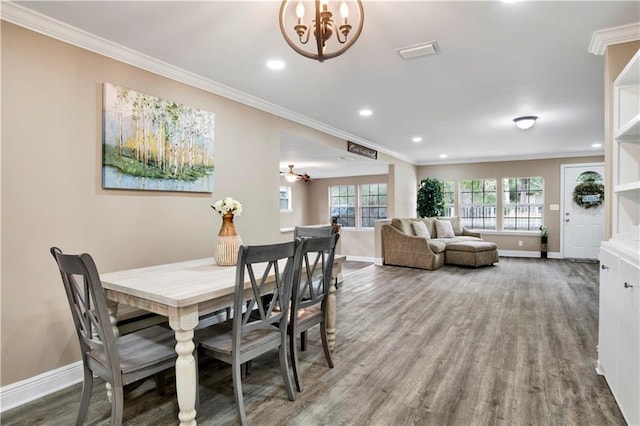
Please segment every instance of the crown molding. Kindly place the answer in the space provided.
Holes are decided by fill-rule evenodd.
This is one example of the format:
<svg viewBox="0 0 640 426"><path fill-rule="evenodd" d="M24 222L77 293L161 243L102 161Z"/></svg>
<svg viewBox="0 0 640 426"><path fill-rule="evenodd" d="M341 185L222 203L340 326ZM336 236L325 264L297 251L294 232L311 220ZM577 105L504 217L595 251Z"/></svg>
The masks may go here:
<svg viewBox="0 0 640 426"><path fill-rule="evenodd" d="M598 55L603 55L606 49L610 45L624 43L632 41L640 40L640 22L595 31L592 36L588 51L593 54Z"/></svg>
<svg viewBox="0 0 640 426"><path fill-rule="evenodd" d="M451 164L461 164L484 163L496 162L515 161L540 160L547 159L586 157L604 156L604 152L603 148L598 150L587 151L565 152L559 153L537 154L518 155L506 156L486 157L478 158L465 158L446 160L423 161L417 162L416 166L423 166Z"/></svg>
<svg viewBox="0 0 640 426"><path fill-rule="evenodd" d="M1 1L0 6L0 19L44 35L101 55L136 67L153 73L200 89L311 128L341 139L352 141L409 163L416 166L415 161L409 157L362 138L264 100L188 71L95 35L24 7L10 1Z"/></svg>

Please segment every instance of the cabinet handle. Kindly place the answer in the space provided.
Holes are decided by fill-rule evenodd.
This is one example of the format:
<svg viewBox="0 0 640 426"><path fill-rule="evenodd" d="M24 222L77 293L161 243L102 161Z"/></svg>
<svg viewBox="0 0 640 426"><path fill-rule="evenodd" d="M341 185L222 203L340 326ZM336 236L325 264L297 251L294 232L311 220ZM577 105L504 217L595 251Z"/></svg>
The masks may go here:
<svg viewBox="0 0 640 426"><path fill-rule="evenodd" d="M633 288L634 286L625 282L624 284L624 288Z"/></svg>
<svg viewBox="0 0 640 426"><path fill-rule="evenodd" d="M601 268L602 270L606 270L610 268L605 265L603 264L602 263Z"/></svg>

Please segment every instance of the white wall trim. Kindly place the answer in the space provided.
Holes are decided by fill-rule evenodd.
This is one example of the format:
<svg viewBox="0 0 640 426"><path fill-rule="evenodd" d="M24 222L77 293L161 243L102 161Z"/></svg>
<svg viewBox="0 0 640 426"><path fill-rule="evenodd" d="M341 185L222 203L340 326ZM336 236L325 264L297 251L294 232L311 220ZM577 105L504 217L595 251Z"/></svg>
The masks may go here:
<svg viewBox="0 0 640 426"><path fill-rule="evenodd" d="M376 260L379 258L371 257L357 256L353 256L347 255L346 261L352 261L371 262L376 263Z"/></svg>
<svg viewBox="0 0 640 426"><path fill-rule="evenodd" d="M598 55L603 55L608 46L638 40L640 39L640 22L639 22L629 24L595 31L592 36L588 51L593 54Z"/></svg>
<svg viewBox="0 0 640 426"><path fill-rule="evenodd" d="M535 258L540 258L540 251L535 251L513 250L498 250L499 257L514 257ZM548 258L558 259L562 258L559 252L548 252Z"/></svg>
<svg viewBox="0 0 640 426"><path fill-rule="evenodd" d="M341 139L353 141L409 163L415 165L415 161L409 157L372 142L267 101L177 67L72 26L9 1L3 1L0 11L0 19L81 48L142 69L232 100L272 114L320 131Z"/></svg>
<svg viewBox="0 0 640 426"><path fill-rule="evenodd" d="M83 377L83 370L82 361L79 361L41 374L0 388L0 413L43 397L73 385L82 381Z"/></svg>

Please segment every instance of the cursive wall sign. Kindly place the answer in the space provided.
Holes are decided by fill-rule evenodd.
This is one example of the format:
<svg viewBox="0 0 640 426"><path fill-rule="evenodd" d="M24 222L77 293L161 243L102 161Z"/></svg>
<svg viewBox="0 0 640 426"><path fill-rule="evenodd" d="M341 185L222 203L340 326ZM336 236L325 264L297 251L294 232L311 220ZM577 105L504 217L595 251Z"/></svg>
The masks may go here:
<svg viewBox="0 0 640 426"><path fill-rule="evenodd" d="M348 142L348 151L352 153L364 156L372 159L377 160L377 151L367 147L354 143L350 141L346 141Z"/></svg>

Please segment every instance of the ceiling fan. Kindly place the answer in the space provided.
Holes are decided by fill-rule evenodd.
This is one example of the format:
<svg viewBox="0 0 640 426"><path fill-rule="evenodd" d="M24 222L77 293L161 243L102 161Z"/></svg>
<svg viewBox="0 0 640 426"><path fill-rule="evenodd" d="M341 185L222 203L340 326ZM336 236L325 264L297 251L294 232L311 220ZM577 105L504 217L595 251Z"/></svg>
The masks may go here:
<svg viewBox="0 0 640 426"><path fill-rule="evenodd" d="M284 175L285 179L289 182L294 182L298 180L302 180L303 182L307 182L311 180L311 177L306 173L301 174L295 173L293 169L295 165L288 165L289 169L289 172L285 173L286 172L280 172L281 175Z"/></svg>

